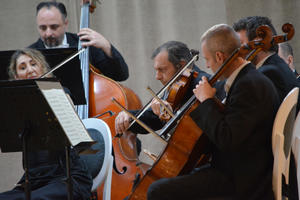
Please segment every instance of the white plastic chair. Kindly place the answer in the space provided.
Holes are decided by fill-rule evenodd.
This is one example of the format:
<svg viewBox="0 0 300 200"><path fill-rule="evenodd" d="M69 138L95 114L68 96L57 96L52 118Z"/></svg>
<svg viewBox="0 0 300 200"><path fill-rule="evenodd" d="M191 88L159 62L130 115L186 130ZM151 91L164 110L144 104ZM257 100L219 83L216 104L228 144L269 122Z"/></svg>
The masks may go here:
<svg viewBox="0 0 300 200"><path fill-rule="evenodd" d="M296 112L296 106L298 98L299 88L295 88L290 91L281 104L277 112L273 126L272 141L272 148L274 157L273 176L273 190L276 200L287 199L282 194L282 175L284 175L286 184L288 183L291 146L293 135L293 128L295 120Z"/></svg>
<svg viewBox="0 0 300 200"><path fill-rule="evenodd" d="M292 150L294 154L295 161L297 174L298 190L298 194L300 191L300 112L299 112L295 121L293 131L293 137Z"/></svg>
<svg viewBox="0 0 300 200"><path fill-rule="evenodd" d="M94 118L90 118L88 119L84 119L83 122L90 135L94 140L98 142L92 146L92 150L93 149L99 150L99 152L95 154L85 155L81 155L81 158L87 163L88 169L91 173L93 178L92 192L97 190L96 189L104 182L103 196L103 200L110 200L111 196L111 190L112 168L113 164L112 147L112 141L110 128L108 126L103 120Z"/></svg>

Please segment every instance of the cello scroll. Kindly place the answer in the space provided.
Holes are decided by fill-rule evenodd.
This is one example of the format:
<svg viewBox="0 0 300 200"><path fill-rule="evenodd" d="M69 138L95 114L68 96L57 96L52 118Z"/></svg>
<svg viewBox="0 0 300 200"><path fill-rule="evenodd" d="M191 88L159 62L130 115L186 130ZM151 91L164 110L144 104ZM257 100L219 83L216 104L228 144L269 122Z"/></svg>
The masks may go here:
<svg viewBox="0 0 300 200"><path fill-rule="evenodd" d="M295 31L293 25L289 23L287 23L282 26L282 31L287 34L282 35L278 35L273 37L273 43L276 44L285 42L291 40L294 35Z"/></svg>

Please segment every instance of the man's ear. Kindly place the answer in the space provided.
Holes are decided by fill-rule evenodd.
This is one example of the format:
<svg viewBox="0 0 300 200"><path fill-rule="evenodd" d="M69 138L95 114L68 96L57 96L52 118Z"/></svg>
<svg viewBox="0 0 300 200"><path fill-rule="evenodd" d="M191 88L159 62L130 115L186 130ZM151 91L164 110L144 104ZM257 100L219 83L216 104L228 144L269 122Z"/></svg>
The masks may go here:
<svg viewBox="0 0 300 200"><path fill-rule="evenodd" d="M67 30L69 22L67 18L66 18L64 22L65 26L65 32Z"/></svg>
<svg viewBox="0 0 300 200"><path fill-rule="evenodd" d="M224 61L224 57L225 59L224 54L224 53L220 51L217 51L215 54L216 61L220 63L223 63Z"/></svg>
<svg viewBox="0 0 300 200"><path fill-rule="evenodd" d="M178 67L180 68L184 67L187 63L185 61L181 60L179 63L180 66Z"/></svg>
<svg viewBox="0 0 300 200"><path fill-rule="evenodd" d="M293 56L291 55L290 54L287 58L288 65L291 65L289 64L293 63Z"/></svg>

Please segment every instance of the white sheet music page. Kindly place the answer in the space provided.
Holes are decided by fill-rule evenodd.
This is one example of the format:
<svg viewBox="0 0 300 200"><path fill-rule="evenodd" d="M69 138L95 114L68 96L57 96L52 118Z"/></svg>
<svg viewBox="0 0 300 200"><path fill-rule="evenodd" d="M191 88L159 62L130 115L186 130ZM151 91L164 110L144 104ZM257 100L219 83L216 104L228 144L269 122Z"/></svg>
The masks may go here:
<svg viewBox="0 0 300 200"><path fill-rule="evenodd" d="M69 100L59 82L41 81L35 81L41 90L50 107L51 107L56 117L60 123L70 142L73 147L81 142L93 142L92 138L89 135L82 122L75 111L73 106Z"/></svg>

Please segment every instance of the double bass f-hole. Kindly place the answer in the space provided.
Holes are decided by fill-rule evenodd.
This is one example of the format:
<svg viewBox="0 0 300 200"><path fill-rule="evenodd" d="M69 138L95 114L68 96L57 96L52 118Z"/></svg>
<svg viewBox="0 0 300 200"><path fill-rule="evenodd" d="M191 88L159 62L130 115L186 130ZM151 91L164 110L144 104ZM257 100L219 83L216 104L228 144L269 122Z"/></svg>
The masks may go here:
<svg viewBox="0 0 300 200"><path fill-rule="evenodd" d="M106 111L98 115L94 116L94 118L102 118L103 119L111 117L117 113L113 113L115 112L108 110L110 111ZM102 117L105 115L108 114L108 116L106 117Z"/></svg>

